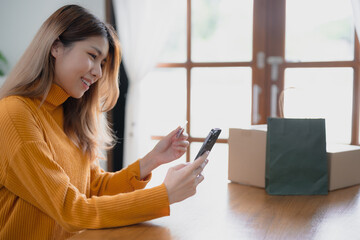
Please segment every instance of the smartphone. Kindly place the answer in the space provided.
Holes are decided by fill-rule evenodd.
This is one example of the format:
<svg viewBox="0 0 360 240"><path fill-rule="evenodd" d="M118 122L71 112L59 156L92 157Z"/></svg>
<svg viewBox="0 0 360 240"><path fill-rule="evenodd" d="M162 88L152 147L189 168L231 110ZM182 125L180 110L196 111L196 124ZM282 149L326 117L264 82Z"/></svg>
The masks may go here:
<svg viewBox="0 0 360 240"><path fill-rule="evenodd" d="M211 129L211 130L203 143L203 144L200 149L196 157L194 158L196 159L202 155L207 151L211 151L211 150L219 136L221 132L221 129L219 128L213 128L215 129Z"/></svg>

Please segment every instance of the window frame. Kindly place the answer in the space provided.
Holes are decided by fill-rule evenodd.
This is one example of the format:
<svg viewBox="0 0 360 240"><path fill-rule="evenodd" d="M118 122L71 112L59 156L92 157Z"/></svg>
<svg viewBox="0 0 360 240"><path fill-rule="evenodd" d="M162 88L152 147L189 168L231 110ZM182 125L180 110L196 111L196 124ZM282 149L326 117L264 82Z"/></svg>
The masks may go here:
<svg viewBox="0 0 360 240"><path fill-rule="evenodd" d="M194 142L203 142L206 138L196 138L191 136L191 69L205 67L209 68L218 67L251 67L252 71L252 88L254 88L255 84L264 89L259 95L257 102L259 105L257 106L259 117L256 122L253 116L254 106L254 100L252 100L252 112L251 121L254 125L267 123L267 117L271 115L271 85L275 83L271 79L271 65L265 63L265 67L258 67L258 53L263 52L266 56L279 56L283 58L284 62L279 65L279 75L276 84L279 90L277 97L277 103L284 86L284 73L287 68L308 68L315 67L319 68L326 67L350 67L354 70L352 114L352 122L351 145L359 145L359 123L360 91L360 50L358 38L355 33L354 61L348 61L307 62L285 62L285 43L286 0L253 0L253 40L252 61L246 62L193 62L191 59L191 35L192 31L191 26L191 0L187 0L186 21L187 32L186 33L186 62L180 63L159 63L156 68L182 68L186 69L186 83L187 87L186 100L186 120L188 121L186 131L189 136L188 140L190 144ZM223 143L228 143L228 138L221 138L216 142ZM186 161L190 163L190 148L186 155ZM151 136L154 141L162 138L162 136ZM279 108L277 108L277 114L279 117Z"/></svg>

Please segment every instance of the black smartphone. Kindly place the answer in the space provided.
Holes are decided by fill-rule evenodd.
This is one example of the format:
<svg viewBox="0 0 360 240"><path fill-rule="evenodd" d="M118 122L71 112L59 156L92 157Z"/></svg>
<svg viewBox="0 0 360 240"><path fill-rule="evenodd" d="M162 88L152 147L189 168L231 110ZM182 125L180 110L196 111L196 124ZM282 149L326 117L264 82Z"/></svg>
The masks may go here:
<svg viewBox="0 0 360 240"><path fill-rule="evenodd" d="M221 129L219 128L213 128L215 129L211 129L211 130L203 143L203 144L200 149L196 157L194 158L196 159L202 155L207 151L211 151L211 150L219 136L221 132Z"/></svg>

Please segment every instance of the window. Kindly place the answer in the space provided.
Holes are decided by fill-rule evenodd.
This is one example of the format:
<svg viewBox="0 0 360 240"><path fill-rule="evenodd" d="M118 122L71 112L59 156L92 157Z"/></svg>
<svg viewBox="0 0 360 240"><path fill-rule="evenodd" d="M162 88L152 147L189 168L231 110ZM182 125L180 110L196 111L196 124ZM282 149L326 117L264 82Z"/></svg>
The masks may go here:
<svg viewBox="0 0 360 240"><path fill-rule="evenodd" d="M328 141L355 144L359 144L359 51L358 42L355 38L350 1L336 0L321 0L317 1L305 0L178 0L183 2L183 6L177 9L181 16L178 20L157 69L152 72L142 84L142 105L141 116L153 140L143 144L144 153L151 149L159 138L187 120L187 131L189 135L190 149L184 160L189 161L211 128L218 127L223 129L218 142L227 145L228 129L246 127L252 124L265 124L269 116L279 116L280 112L278 105L280 93L284 90L284 103L281 107L286 117L317 117L326 118ZM223 156L227 156L227 148L222 146Z"/></svg>
<svg viewBox="0 0 360 240"><path fill-rule="evenodd" d="M358 142L356 135L352 130L357 128L358 123L352 123L354 82L354 66L359 63L355 57L355 41L351 2L338 0L320 0L316 1L306 0L292 0L286 2L285 19L286 23L285 36L285 61L283 66L284 72L284 89L293 88L285 94L284 105L284 111L288 116L309 117L318 117L326 119L327 141L350 144ZM352 142L352 132L354 138ZM306 17L303 16L306 11Z"/></svg>

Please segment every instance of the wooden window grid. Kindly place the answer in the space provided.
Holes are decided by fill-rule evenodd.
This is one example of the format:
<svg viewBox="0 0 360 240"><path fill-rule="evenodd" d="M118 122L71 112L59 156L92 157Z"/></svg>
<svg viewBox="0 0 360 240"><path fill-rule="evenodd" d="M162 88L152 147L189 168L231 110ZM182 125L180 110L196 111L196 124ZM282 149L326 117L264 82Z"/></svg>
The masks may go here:
<svg viewBox="0 0 360 240"><path fill-rule="evenodd" d="M254 0L253 15L253 44L252 61L248 62L192 62L191 57L191 0L187 0L187 10L186 24L187 28L186 37L187 46L186 51L186 62L182 63L158 63L157 68L182 68L186 70L186 83L187 87L186 100L186 109L187 131L190 144L194 142L203 142L205 138L196 138L191 136L191 116L190 112L191 104L191 69L195 67L252 67L252 87L256 84L266 91L261 92L258 99L259 107L258 107L260 118L256 124L266 124L267 116L270 116L270 94L271 80L270 78L271 66L267 64L264 68L259 69L257 66L257 52L264 52L266 56L280 56L285 60L285 42L286 0ZM359 145L359 124L360 90L359 77L360 79L360 51L358 38L355 35L354 61L310 62L285 62L279 65L279 77L276 83L279 90L283 90L284 86L284 72L286 68L310 68L315 67L319 68L326 67L351 67L354 71L354 76L352 116L352 126L351 145ZM229 139L220 138L217 142L222 143L227 143ZM190 151L187 151L186 157L186 161L190 162ZM159 140L163 136L152 136L152 140ZM279 98L279 92L277 99Z"/></svg>

